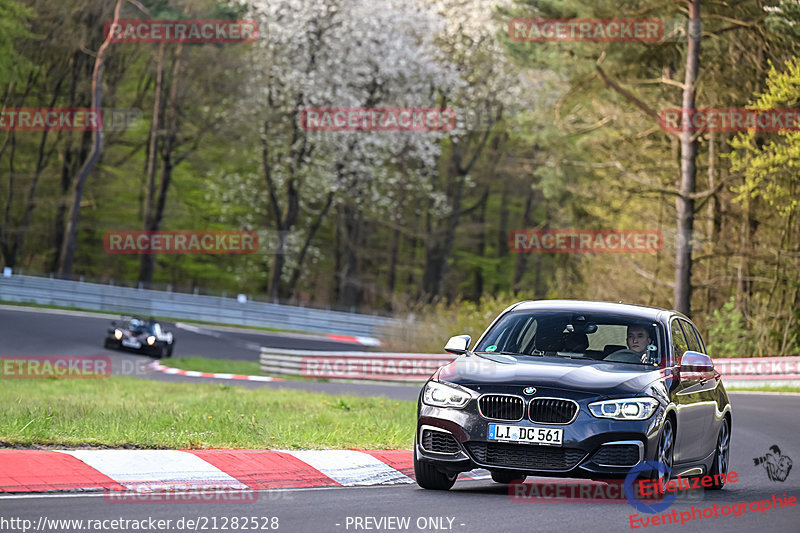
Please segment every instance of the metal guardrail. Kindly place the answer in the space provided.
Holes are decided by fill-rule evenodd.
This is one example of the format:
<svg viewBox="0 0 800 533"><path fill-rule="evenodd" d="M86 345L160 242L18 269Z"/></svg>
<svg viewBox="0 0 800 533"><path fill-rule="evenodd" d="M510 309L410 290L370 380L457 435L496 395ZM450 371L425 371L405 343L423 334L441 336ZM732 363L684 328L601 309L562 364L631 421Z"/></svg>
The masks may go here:
<svg viewBox="0 0 800 533"><path fill-rule="evenodd" d="M260 370L266 375L291 375L325 379L336 379L360 381L390 381L423 382L438 368L453 361L456 356L445 354L393 353L375 352L324 352L301 350L292 350L262 347L260 357ZM800 385L800 357L765 357L761 358L718 358L714 360L715 370L721 373L724 383L739 385ZM461 360L464 364L462 368L451 370L480 370L481 363Z"/></svg>
<svg viewBox="0 0 800 533"><path fill-rule="evenodd" d="M396 319L377 316L250 301L240 302L234 298L167 292L48 278L14 275L7 277L0 275L0 300L13 302L72 307L106 312L166 317L229 324L368 337L379 337L379 329Z"/></svg>
<svg viewBox="0 0 800 533"><path fill-rule="evenodd" d="M260 368L263 373L269 375L292 375L314 378L373 381L425 382L439 366L450 363L456 356L445 354L425 354L374 352L324 352L301 350L290 350L261 347Z"/></svg>
<svg viewBox="0 0 800 533"><path fill-rule="evenodd" d="M783 385L790 386L800 385L800 357L795 357L727 358L717 358L713 360L715 369L721 374L725 383L734 383L739 386L746 385L760 386L764 385L779 386Z"/></svg>

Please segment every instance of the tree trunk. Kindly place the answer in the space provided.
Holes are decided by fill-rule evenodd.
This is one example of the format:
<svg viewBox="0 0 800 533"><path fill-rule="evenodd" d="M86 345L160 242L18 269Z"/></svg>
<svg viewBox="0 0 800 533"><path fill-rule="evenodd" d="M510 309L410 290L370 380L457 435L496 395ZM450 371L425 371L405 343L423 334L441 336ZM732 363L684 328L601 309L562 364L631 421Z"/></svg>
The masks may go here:
<svg viewBox="0 0 800 533"><path fill-rule="evenodd" d="M81 203L86 180L100 159L103 147L103 131L102 126L93 132L93 141L92 148L87 159L74 180L72 201L66 225L60 260L59 277L68 279L71 275L77 237L77 233L81 215ZM92 102L91 106L93 110L99 110L102 105L102 71L106 53L110 43L111 33L109 33L97 52L92 80ZM119 20L119 14L123 0L117 0L114 11L112 24Z"/></svg>
<svg viewBox="0 0 800 533"><path fill-rule="evenodd" d="M360 285L359 272L358 249L362 239L363 224L360 209L354 205L345 204L342 211L344 232L342 236L343 248L342 262L339 280L340 284L340 304L350 307L355 307L360 303L363 291Z"/></svg>
<svg viewBox="0 0 800 533"><path fill-rule="evenodd" d="M525 273L528 258L528 254L523 252L518 252L517 254L511 287L513 294L519 294L521 280ZM531 227L532 223L532 214L534 207L534 202L537 190L533 187L533 183L529 183L528 194L526 198L522 219L522 229L527 229ZM507 234L504 245L507 249L509 245Z"/></svg>
<svg viewBox="0 0 800 533"><path fill-rule="evenodd" d="M690 316L691 306L692 239L694 218L694 201L691 195L695 192L697 144L694 130L689 126L695 110L696 82L698 73L701 35L700 0L689 0L689 29L685 76L682 103L682 113L683 127L680 135L681 153L681 176L678 196L676 200L677 220L677 241L674 296L674 308L680 312Z"/></svg>
<svg viewBox="0 0 800 533"><path fill-rule="evenodd" d="M11 208L14 201L15 181L15 171L14 164L16 149L16 137L14 131L9 131L10 140L9 165L8 194L3 217L3 222L0 226L0 250L2 253L5 265L13 268L13 255L10 243L11 227Z"/></svg>
<svg viewBox="0 0 800 533"><path fill-rule="evenodd" d="M485 257L486 249L486 235L487 231L486 224L486 211L488 200L489 190L487 186L482 196L479 205L475 222L475 226L478 231L478 240L476 248L476 253L477 257L481 258ZM473 301L479 302L484 290L484 279L482 266L479 263L474 270Z"/></svg>
<svg viewBox="0 0 800 533"><path fill-rule="evenodd" d="M172 158L175 140L179 126L177 122L178 110L178 91L180 60L182 44L179 44L177 49L170 79L171 86L167 104L169 108L168 115L165 119L165 136L161 150L161 178L157 195L154 188L155 182L155 164L157 157L150 156L148 166L152 164L154 168L148 168L149 181L148 197L145 220L145 229L149 231L159 231L163 219L167 195L171 181L171 175L174 167ZM139 280L146 288L152 284L156 261L156 254L141 254ZM163 89L163 53L160 53L156 89L159 108ZM157 143L158 134L156 130L151 138L151 148L158 152ZM154 115L153 123L158 131L160 122ZM154 114L158 112L154 104ZM152 199L155 198L155 207Z"/></svg>
<svg viewBox="0 0 800 533"><path fill-rule="evenodd" d="M287 297L291 299L295 294L297 285L299 281L302 271L302 267L304 263L308 250L313 239L327 215L333 202L333 194L332 192L327 195L325 203L322 209L312 224L309 230L303 245L297 259L297 264L293 270L287 291Z"/></svg>

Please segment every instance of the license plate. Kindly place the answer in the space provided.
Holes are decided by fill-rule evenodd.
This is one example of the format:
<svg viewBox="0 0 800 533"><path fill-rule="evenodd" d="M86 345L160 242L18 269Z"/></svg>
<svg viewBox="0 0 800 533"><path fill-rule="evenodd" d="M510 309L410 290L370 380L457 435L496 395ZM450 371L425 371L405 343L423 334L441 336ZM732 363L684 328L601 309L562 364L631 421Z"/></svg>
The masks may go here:
<svg viewBox="0 0 800 533"><path fill-rule="evenodd" d="M488 429L488 439L500 441L533 444L540 444L556 446L561 446L563 443L563 429L553 428L528 427L494 424L489 424Z"/></svg>
<svg viewBox="0 0 800 533"><path fill-rule="evenodd" d="M134 348L138 348L137 349L141 347L141 343L135 340L123 339L121 342L122 346Z"/></svg>

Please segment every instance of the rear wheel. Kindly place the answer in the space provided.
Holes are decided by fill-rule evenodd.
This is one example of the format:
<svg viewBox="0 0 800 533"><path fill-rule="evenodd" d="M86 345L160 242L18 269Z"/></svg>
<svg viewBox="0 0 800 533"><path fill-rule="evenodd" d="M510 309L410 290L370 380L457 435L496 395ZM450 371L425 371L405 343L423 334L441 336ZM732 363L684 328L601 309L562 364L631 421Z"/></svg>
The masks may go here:
<svg viewBox="0 0 800 533"><path fill-rule="evenodd" d="M712 485L707 489L712 490L718 490L722 489L725 483L724 478L728 473L729 456L730 446L730 426L727 418L723 418L723 422L719 432L713 464L710 473L712 480Z"/></svg>
<svg viewBox="0 0 800 533"><path fill-rule="evenodd" d="M491 474L493 481L503 484L510 484L516 482L521 483L526 479L527 475L519 472L509 471L492 471Z"/></svg>
<svg viewBox="0 0 800 533"><path fill-rule="evenodd" d="M458 474L447 475L441 472L431 463L423 462L418 460L415 453L414 460L414 468L417 484L424 489L437 490L449 490L454 484Z"/></svg>

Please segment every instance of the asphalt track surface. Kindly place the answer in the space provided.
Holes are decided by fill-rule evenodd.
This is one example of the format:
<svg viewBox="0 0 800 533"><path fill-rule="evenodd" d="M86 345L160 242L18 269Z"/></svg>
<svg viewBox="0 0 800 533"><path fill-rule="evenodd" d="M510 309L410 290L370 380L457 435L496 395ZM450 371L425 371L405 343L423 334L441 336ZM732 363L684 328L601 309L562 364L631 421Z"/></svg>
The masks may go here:
<svg viewBox="0 0 800 533"><path fill-rule="evenodd" d="M631 515L640 520L646 517L682 512L742 504L784 496L800 499L800 466L795 466L784 482L770 481L763 466L754 466L753 458L765 455L771 445L778 445L785 456L800 462L800 396L732 393L733 423L730 470L738 475L737 483L729 483L721 492L699 491L675 500L669 508L654 515L638 511L626 502L560 502L510 498L507 487L488 481L460 481L448 492L425 491L414 484L376 487L259 491L254 503L235 502L221 495L217 502L192 503L172 502L124 504L107 502L101 494L0 495L0 532L22 532L20 519L31 520L32 530L53 533L88 531L246 531L327 532L374 531L535 532L723 531L800 532L800 506L766 510L765 514L750 507L742 516L722 516L690 520L685 523L631 527ZM36 313L29 315L0 309L0 337L4 355L47 354L103 354L96 333L78 329L96 324L102 333L108 320L83 317L76 321ZM187 346L215 345L207 339L192 339L187 335L183 342ZM51 520L85 520L81 527L53 524ZM161 528L148 529L150 519L172 521ZM143 528L135 528L134 523L112 524L115 519L142 521ZM314 383L315 391L326 385L352 386L347 384ZM86 521L107 521L98 529ZM569 480L551 479L556 486ZM245 348L237 347L235 353L246 354ZM299 339L294 346L309 346ZM385 387L385 389L403 389L412 387ZM232 525L238 516L238 528Z"/></svg>
<svg viewBox="0 0 800 533"><path fill-rule="evenodd" d="M146 368L154 359L147 355L103 348L103 340L112 318L86 313L32 309L10 306L0 306L0 356L55 355L107 356L112 359L112 373L151 380L193 383L220 383L251 388L263 387L366 396L383 396L397 400L415 400L421 388L417 385L300 381L259 382L198 378L167 374ZM260 346L322 351L363 351L371 349L360 345L334 341L321 336L283 333L274 333L240 329L165 322L167 329L173 332L175 339L174 357L199 357L258 362ZM162 361L169 367L169 358Z"/></svg>

